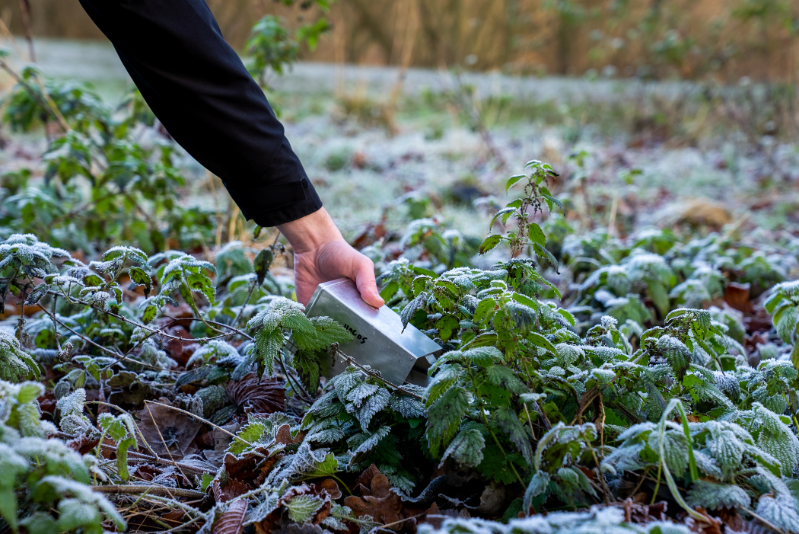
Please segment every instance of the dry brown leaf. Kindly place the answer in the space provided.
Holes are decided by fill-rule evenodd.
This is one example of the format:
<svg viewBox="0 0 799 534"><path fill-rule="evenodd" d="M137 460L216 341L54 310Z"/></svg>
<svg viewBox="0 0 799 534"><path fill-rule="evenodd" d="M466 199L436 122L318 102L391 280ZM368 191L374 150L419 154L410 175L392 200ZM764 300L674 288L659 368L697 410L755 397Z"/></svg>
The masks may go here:
<svg viewBox="0 0 799 534"><path fill-rule="evenodd" d="M138 425L145 439L155 453L161 456L178 460L190 452L189 449L202 425L198 420L169 407L172 403L167 399L162 397L157 401L161 404L147 404L135 414L139 421ZM140 441L138 447L143 447ZM169 446L169 453L166 451Z"/></svg>
<svg viewBox="0 0 799 534"><path fill-rule="evenodd" d="M319 489L325 491L329 495L331 499L336 500L342 497L342 493L336 481L330 478L323 480L319 485Z"/></svg>
<svg viewBox="0 0 799 534"><path fill-rule="evenodd" d="M246 413L259 414L268 414L280 411L285 411L285 387L282 381L274 378L260 378L254 373L250 373L238 382L230 381L226 388L227 393L237 406L243 408Z"/></svg>
<svg viewBox="0 0 799 534"><path fill-rule="evenodd" d="M215 478L212 482L211 486L216 502L226 502L246 493L254 489L254 487L244 482L234 479L228 479L224 485L220 482L219 478Z"/></svg>
<svg viewBox="0 0 799 534"><path fill-rule="evenodd" d="M276 435L276 443L287 445L291 445L301 443L306 435L305 431L298 432L296 437L292 438L291 433L290 427L287 423L278 428Z"/></svg>
<svg viewBox="0 0 799 534"><path fill-rule="evenodd" d="M399 512L402 508L402 502L400 496L390 490L390 484L386 476L379 473L372 478L368 494L363 497L349 496L344 499L344 504L352 509L353 513L356 517L369 516L379 523L386 524L392 524L400 520ZM403 525L396 524L389 528L399 530Z"/></svg>
<svg viewBox="0 0 799 534"><path fill-rule="evenodd" d="M243 530L243 523L247 508L247 500L244 499L233 502L228 509L219 519L214 525L212 532L214 534L242 534Z"/></svg>
<svg viewBox="0 0 799 534"><path fill-rule="evenodd" d="M66 442L66 446L82 455L86 454L95 448L99 444L99 439L93 439L83 434Z"/></svg>
<svg viewBox="0 0 799 534"><path fill-rule="evenodd" d="M750 301L750 284L741 284L733 282L729 282L725 290L724 297L724 301L731 307L744 313L752 313L752 305Z"/></svg>
<svg viewBox="0 0 799 534"><path fill-rule="evenodd" d="M185 511L181 509L174 509L160 516L162 519L168 522L177 523L186 515Z"/></svg>
<svg viewBox="0 0 799 534"><path fill-rule="evenodd" d="M354 482L354 486L357 488L360 486L363 495L371 495L369 488L371 487L372 480L376 475L381 474L379 470L375 464L371 464Z"/></svg>

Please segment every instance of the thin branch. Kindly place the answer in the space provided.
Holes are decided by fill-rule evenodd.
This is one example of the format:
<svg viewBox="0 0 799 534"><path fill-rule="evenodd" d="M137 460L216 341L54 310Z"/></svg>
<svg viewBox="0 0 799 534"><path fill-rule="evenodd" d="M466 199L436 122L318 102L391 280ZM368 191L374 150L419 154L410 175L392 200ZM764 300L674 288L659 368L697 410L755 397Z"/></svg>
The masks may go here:
<svg viewBox="0 0 799 534"><path fill-rule="evenodd" d="M424 397L411 392L386 380L378 373L370 369L368 369L359 363L352 357L344 353L338 349L337 344L335 344L331 347L331 351L341 356L348 364L356 367L367 375L380 381L388 387L403 394L411 396L423 401L424 401Z"/></svg>
<svg viewBox="0 0 799 534"><path fill-rule="evenodd" d="M205 496L205 493L196 490L177 488L170 488L158 486L144 485L107 485L105 486L92 486L93 491L102 493L123 494L138 494L146 492L150 495L173 495L179 497L194 497L201 498Z"/></svg>

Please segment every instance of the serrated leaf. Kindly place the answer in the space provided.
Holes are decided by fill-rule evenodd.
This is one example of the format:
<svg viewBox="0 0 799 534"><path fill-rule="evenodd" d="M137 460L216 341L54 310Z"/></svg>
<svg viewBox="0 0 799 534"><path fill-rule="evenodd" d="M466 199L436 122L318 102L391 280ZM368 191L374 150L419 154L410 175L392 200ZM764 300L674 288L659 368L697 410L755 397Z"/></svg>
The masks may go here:
<svg viewBox="0 0 799 534"><path fill-rule="evenodd" d="M274 259L272 248L268 247L259 251L254 261L254 271L257 277L258 285L262 285Z"/></svg>
<svg viewBox="0 0 799 534"><path fill-rule="evenodd" d="M483 450L485 446L485 439L481 431L477 428L464 428L458 433L444 453L439 467L443 466L445 460L450 457L459 464L469 467L476 467L483 461ZM485 428L482 424L479 428Z"/></svg>
<svg viewBox="0 0 799 534"><path fill-rule="evenodd" d="M479 248L479 254L485 254L496 247L500 243L502 239L501 235L496 234L490 236L483 241Z"/></svg>
<svg viewBox="0 0 799 534"><path fill-rule="evenodd" d="M325 501L321 498L316 496L303 494L293 498L285 504L288 511L289 518L293 521L301 524L310 520L314 515L323 505Z"/></svg>
<svg viewBox="0 0 799 534"><path fill-rule="evenodd" d="M438 456L441 448L449 443L455 435L462 419L467 412L471 401L471 396L463 387L455 386L446 391L428 410L427 436L431 452L434 457Z"/></svg>
<svg viewBox="0 0 799 534"><path fill-rule="evenodd" d="M144 286L145 296L149 296L152 289L152 280L149 274L139 267L131 267L129 270L129 275L132 282L136 285L140 286Z"/></svg>
<svg viewBox="0 0 799 534"><path fill-rule="evenodd" d="M530 465L533 465L533 449L524 427L516 413L508 407L503 407L496 411L496 423L498 428L507 435L508 439L512 442Z"/></svg>
<svg viewBox="0 0 799 534"><path fill-rule="evenodd" d="M523 174L518 174L520 175L515 175L509 178L506 183L506 194L507 194L510 188L517 183L522 180L527 178L527 176Z"/></svg>
<svg viewBox="0 0 799 534"><path fill-rule="evenodd" d="M357 417L364 431L368 431L368 427L373 417L379 412L388 406L391 396L389 391L381 388L373 395L367 398L358 412Z"/></svg>
<svg viewBox="0 0 799 534"><path fill-rule="evenodd" d="M546 246L546 237L544 233L538 224L534 223L530 223L528 227L528 236L531 241L535 244L539 244L541 248ZM554 261L553 264L557 264Z"/></svg>

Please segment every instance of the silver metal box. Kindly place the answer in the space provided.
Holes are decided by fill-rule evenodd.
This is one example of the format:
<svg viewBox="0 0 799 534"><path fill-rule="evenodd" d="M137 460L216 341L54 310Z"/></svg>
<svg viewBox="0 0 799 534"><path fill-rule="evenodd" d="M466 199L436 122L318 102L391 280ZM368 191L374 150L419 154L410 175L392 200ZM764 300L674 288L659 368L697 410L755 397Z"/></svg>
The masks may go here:
<svg viewBox="0 0 799 534"><path fill-rule="evenodd" d="M306 308L308 317L329 316L345 326L354 337L353 341L339 346L340 350L363 365L368 365L381 373L382 377L393 384L400 385L406 382L423 386L427 384L427 371L441 352L441 347L410 324L404 330L400 316L386 306L377 309L367 304L362 300L355 284L350 279L338 279L319 285ZM346 362L341 356L337 356L325 373L329 377L339 374L347 368Z"/></svg>

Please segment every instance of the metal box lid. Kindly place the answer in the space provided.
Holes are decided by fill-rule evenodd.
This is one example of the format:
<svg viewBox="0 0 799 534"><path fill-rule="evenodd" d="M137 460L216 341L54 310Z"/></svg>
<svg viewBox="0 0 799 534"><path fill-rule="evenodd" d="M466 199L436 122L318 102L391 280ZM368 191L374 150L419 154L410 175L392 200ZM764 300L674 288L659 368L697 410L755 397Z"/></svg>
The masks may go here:
<svg viewBox="0 0 799 534"><path fill-rule="evenodd" d="M427 381L427 370L442 350L440 346L412 325L408 325L404 330L400 316L387 306L377 309L367 304L362 300L354 282L348 279L338 279L318 285L306 309L307 317L328 316L340 323L354 336L354 340L339 347L341 351L363 365L368 365L381 373L382 377L393 384L400 385L407 381L424 386ZM337 357L326 374L332 376L345 371L346 364L342 357Z"/></svg>

